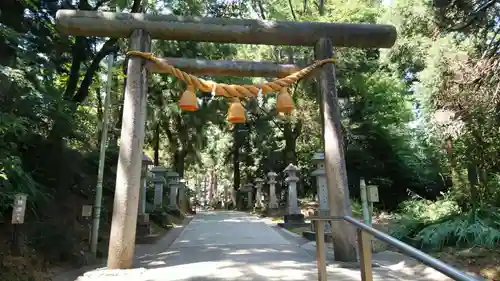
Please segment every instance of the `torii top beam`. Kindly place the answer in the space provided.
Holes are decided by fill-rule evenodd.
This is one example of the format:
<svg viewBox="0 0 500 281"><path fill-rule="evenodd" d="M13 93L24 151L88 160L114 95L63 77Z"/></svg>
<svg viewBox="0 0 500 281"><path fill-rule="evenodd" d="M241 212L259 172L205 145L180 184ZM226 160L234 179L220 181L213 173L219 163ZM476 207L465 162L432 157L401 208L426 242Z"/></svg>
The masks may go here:
<svg viewBox="0 0 500 281"><path fill-rule="evenodd" d="M142 29L149 33L152 39L157 39L187 41L197 41L227 43L248 44L313 46L321 38L330 38L334 46L343 47L376 48L389 48L393 46L397 36L396 27L389 25L306 22L276 21L218 18L189 17L170 15L156 15L136 13L122 13L74 10L59 10L56 15L56 26L61 33L78 36L90 36L124 38L129 37L134 29Z"/></svg>

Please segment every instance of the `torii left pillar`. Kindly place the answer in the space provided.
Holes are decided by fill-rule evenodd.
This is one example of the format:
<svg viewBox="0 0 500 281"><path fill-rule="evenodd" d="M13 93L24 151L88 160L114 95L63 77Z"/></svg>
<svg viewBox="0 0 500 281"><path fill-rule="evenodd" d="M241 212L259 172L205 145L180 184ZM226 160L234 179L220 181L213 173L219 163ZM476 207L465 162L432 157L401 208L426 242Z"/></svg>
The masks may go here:
<svg viewBox="0 0 500 281"><path fill-rule="evenodd" d="M129 57L127 72L127 79L124 97L123 114L120 141L120 147L117 171L115 194L114 198L113 217L111 227L107 265L108 269L127 269L132 267L135 247L136 226L137 220L140 184L142 155L145 131L147 87L147 70L143 67L144 61L138 57ZM134 50L146 52L150 52L151 38L144 30L135 30L130 39L130 50Z"/></svg>

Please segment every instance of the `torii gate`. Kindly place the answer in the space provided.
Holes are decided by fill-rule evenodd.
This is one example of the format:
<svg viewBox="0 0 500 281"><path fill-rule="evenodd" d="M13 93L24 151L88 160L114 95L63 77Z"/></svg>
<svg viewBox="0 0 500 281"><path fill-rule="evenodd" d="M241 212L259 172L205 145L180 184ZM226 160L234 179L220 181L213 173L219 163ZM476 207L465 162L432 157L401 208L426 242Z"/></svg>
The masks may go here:
<svg viewBox="0 0 500 281"><path fill-rule="evenodd" d="M56 26L60 32L67 35L124 38L130 37L130 50L149 52L152 39L249 44L314 46L315 59L319 60L333 57L333 46L367 48L391 48L397 37L396 29L391 25L271 21L213 18L187 17L183 16L67 10L58 10L56 17ZM109 252L107 265L109 269L126 269L132 266L134 251L139 192L141 158L144 139L147 86L147 71L161 71L155 65L139 57L131 57L128 63L128 77L125 91L123 115L112 224L109 245ZM324 142L325 168L329 193L329 207L331 216L351 215L348 186L340 124L340 114L336 86L334 63L327 63L322 68L318 77L320 88ZM282 77L300 70L300 66L275 64L268 62L226 61L204 61L176 58L166 58L168 63L181 69L193 73L210 75ZM337 261L356 261L355 231L344 222L334 220L333 228L335 255Z"/></svg>

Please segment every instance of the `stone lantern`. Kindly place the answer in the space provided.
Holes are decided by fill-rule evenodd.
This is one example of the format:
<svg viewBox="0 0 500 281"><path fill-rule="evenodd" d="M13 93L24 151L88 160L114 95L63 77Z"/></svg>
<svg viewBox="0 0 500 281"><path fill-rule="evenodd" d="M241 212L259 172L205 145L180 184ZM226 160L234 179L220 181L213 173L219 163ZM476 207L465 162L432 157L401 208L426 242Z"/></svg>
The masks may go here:
<svg viewBox="0 0 500 281"><path fill-rule="evenodd" d="M178 205L182 211L186 212L186 193L187 183L184 178L179 180L178 189Z"/></svg>
<svg viewBox="0 0 500 281"><path fill-rule="evenodd" d="M147 180L148 172L147 170L148 166L153 164L153 161L144 153L142 154L141 173L139 192L138 213L136 229L136 237L144 237L150 235L152 230L149 220L149 216L146 212L146 200Z"/></svg>
<svg viewBox="0 0 500 281"><path fill-rule="evenodd" d="M153 172L154 192L154 204L155 208L161 208L161 207L163 203L163 188L166 183L166 179L165 179L167 171L167 169L163 167L156 166L151 169L152 174Z"/></svg>
<svg viewBox="0 0 500 281"><path fill-rule="evenodd" d="M253 185L250 183L248 183L243 186L242 192L247 192L248 201L247 202L247 208L251 209L253 206L252 200L253 198Z"/></svg>
<svg viewBox="0 0 500 281"><path fill-rule="evenodd" d="M277 183L276 179L277 175L275 172L271 171L266 175L268 176L269 192L269 198L268 209L271 210L277 210L278 208L278 204L276 194L276 183Z"/></svg>
<svg viewBox="0 0 500 281"><path fill-rule="evenodd" d="M176 172L172 171L168 171L167 174L167 183L169 187L169 207L174 209L178 209L177 202L177 193L179 181L179 174Z"/></svg>
<svg viewBox="0 0 500 281"><path fill-rule="evenodd" d="M304 215L302 214L298 205L297 190L297 183L299 180L297 173L299 170L299 168L292 164L289 164L284 171L287 176L285 180L288 185L288 202L287 215L285 215L284 220L285 223L304 223Z"/></svg>
<svg viewBox="0 0 500 281"><path fill-rule="evenodd" d="M141 174L140 188L139 199L138 211L139 221L141 222L145 222L149 221L148 218L145 218L146 212L146 200L147 178L148 172L147 170L148 166L153 164L153 162L149 156L144 153L143 153L142 157Z"/></svg>
<svg viewBox="0 0 500 281"><path fill-rule="evenodd" d="M263 208L263 204L262 197L263 196L262 191L264 180L261 178L257 178L255 179L256 193L256 198L255 207L256 209L260 209Z"/></svg>

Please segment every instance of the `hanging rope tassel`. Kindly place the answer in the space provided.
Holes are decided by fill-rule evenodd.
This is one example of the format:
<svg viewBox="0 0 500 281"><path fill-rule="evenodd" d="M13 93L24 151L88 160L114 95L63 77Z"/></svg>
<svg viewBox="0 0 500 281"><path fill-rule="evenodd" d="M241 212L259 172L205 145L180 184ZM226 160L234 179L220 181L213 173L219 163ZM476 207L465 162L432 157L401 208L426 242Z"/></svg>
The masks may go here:
<svg viewBox="0 0 500 281"><path fill-rule="evenodd" d="M193 85L188 85L187 88L182 95L179 101L179 105L182 110L185 111L195 111L199 109L197 98L195 93L196 89Z"/></svg>
<svg viewBox="0 0 500 281"><path fill-rule="evenodd" d="M246 117L245 110L243 106L238 98L234 98L231 103L228 110L228 115L227 119L230 123L234 124L238 124L245 123L246 121Z"/></svg>
<svg viewBox="0 0 500 281"><path fill-rule="evenodd" d="M286 87L280 89L280 92L277 97L276 104L276 108L277 112L282 113L288 113L292 112L294 108L294 104L293 100Z"/></svg>

